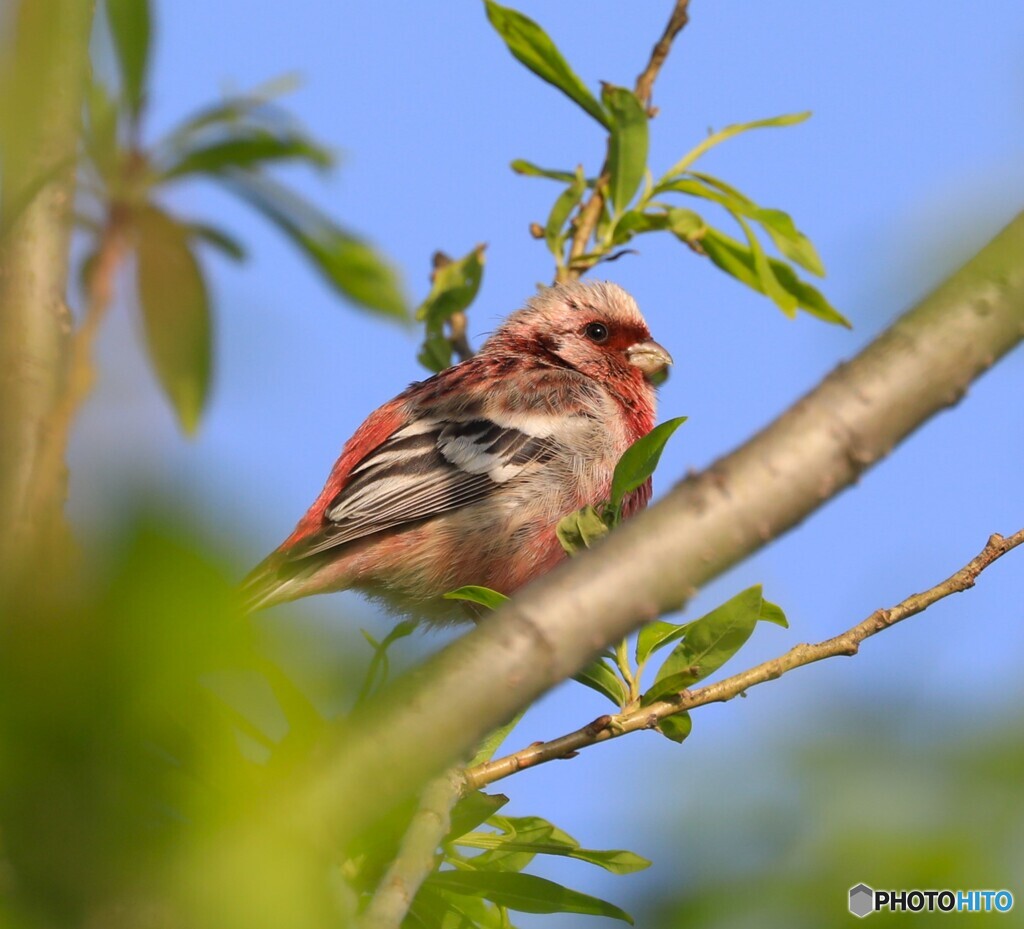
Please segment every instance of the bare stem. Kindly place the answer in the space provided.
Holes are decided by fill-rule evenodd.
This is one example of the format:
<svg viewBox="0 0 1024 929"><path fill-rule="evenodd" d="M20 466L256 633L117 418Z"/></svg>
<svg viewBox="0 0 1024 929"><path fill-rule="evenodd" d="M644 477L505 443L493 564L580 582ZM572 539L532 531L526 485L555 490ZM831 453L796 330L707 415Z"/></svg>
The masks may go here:
<svg viewBox="0 0 1024 929"><path fill-rule="evenodd" d="M407 913L420 886L435 867L438 848L451 826L450 812L461 793L463 783L461 773L453 768L427 784L421 796L420 803L402 840L398 853L379 884L375 893L359 922L359 929L398 929Z"/></svg>
<svg viewBox="0 0 1024 929"><path fill-rule="evenodd" d="M1000 557L1024 542L1024 528L1010 536L992 535L982 551L966 565L942 582L923 592L911 595L892 608L877 610L861 622L841 634L817 644L801 644L779 657L713 684L694 690L686 690L621 715L601 717L589 725L550 741L535 743L510 755L472 767L465 772L465 790L471 791L507 777L525 768L555 760L574 756L580 749L639 730L655 728L662 719L703 705L731 700L755 685L776 679L791 670L831 657L857 654L861 642L873 635L923 611L941 599L973 587L979 574Z"/></svg>
<svg viewBox="0 0 1024 929"><path fill-rule="evenodd" d="M558 272L557 281L576 280L593 265L579 262L580 257L587 254L588 246L599 221L605 201L607 186L610 179L607 156L590 196L580 207L573 222L574 232L570 246L568 260ZM653 49L647 66L637 79L635 93L643 105L649 102L655 81L671 50L674 39L687 23L689 0L677 0L663 34Z"/></svg>

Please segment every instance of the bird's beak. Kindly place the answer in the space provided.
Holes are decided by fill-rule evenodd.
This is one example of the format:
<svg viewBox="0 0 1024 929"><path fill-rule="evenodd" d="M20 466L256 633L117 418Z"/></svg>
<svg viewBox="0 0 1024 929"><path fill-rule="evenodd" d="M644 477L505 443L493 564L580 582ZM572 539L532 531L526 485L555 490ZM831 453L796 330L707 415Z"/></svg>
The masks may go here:
<svg viewBox="0 0 1024 929"><path fill-rule="evenodd" d="M637 367L648 377L660 373L669 365L674 364L671 355L659 344L652 340L631 345L626 351L628 362Z"/></svg>

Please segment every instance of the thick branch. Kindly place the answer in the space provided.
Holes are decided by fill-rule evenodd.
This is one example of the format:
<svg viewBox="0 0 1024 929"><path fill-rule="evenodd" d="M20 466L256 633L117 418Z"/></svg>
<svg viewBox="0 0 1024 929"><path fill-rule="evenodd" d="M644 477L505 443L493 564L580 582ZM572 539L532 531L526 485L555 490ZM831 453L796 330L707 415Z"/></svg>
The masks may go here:
<svg viewBox="0 0 1024 929"><path fill-rule="evenodd" d="M686 691L616 716L605 716L576 731L546 742L536 743L507 756L480 764L465 771L465 787L467 791L481 788L526 768L567 757L583 748L639 730L654 728L661 719L707 704L731 700L758 684L777 679L789 671L830 657L855 655L865 639L923 611L943 598L973 587L979 574L1000 557L1024 542L1024 528L1008 538L993 534L980 554L949 578L926 591L912 595L890 609L879 609L860 623L843 633L818 644L801 644L779 657L705 687Z"/></svg>
<svg viewBox="0 0 1024 929"><path fill-rule="evenodd" d="M354 725L288 807L289 815L313 831L348 831L365 826L382 809L471 750L492 729L588 663L600 650L651 618L680 606L696 589L800 521L847 486L931 416L958 400L970 382L1024 338L1024 213L967 264L854 358L741 448L674 488L663 500L627 522L600 545L542 578L418 670L405 689Z"/></svg>
<svg viewBox="0 0 1024 929"><path fill-rule="evenodd" d="M9 577L17 576L19 563L28 558L40 536L60 535L63 489L44 500L42 509L32 510L31 484L37 479L42 431L63 383L65 339L70 319L65 305L71 208L74 194L74 160L93 4L74 0L23 0L13 21L16 30L12 53L4 63L3 166L3 240L0 244L0 509L4 514L4 531L0 536L0 571ZM16 217L9 214L13 205L22 206L24 192L39 189ZM46 184L38 181L51 173Z"/></svg>

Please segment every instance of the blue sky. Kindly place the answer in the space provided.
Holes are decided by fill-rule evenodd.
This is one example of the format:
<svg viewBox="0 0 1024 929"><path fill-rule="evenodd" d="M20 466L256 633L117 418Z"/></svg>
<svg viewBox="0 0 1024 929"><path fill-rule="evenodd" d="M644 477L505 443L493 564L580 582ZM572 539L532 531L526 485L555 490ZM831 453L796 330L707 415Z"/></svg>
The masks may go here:
<svg viewBox="0 0 1024 929"><path fill-rule="evenodd" d="M817 245L829 272L822 289L855 326L850 332L801 316L795 322L673 241L639 241L640 253L608 266L605 274L635 294L657 338L677 359L672 377L661 393L660 418L687 415L656 476L656 493L735 446L799 397L995 234L1024 204L1024 6L1011 0L941 6L917 0L877 5L693 1L691 18L656 86L651 162L665 169L714 127L810 108L815 117L798 127L748 134L716 149L702 165L766 205L786 209ZM449 4L294 2L286 5L180 0L158 5L150 136L224 91L248 89L288 72L301 75L302 86L286 100L316 136L340 153L340 168L327 179L297 169L283 175L351 228L371 239L400 266L411 302L423 299L433 250L461 254L487 241L487 273L469 325L476 342L553 272L546 250L526 234L530 222L544 219L556 186L514 175L506 166L517 156L553 167L597 169L604 147L598 125L510 58L475 1ZM196 183L168 201L183 214L216 219L250 244L251 260L240 268L206 255L216 301L216 376L209 412L197 440L183 441L142 360L132 308L118 306L101 343L103 375L73 444L72 513L83 523L112 526L127 506L155 489L212 539L241 541L253 562L282 540L315 495L344 440L373 408L424 373L415 362L416 335L340 304L289 246L251 214L209 187ZM985 575L978 588L867 644L858 659L805 669L726 707L701 711L683 748L649 734L598 748L571 763L527 773L508 785L516 811L546 814L590 846L628 847L661 860L652 875L671 875L672 842L650 831L661 813L636 796L638 771L679 783L681 813L691 785L711 776L711 758L753 752L770 768L773 739L830 726L829 705L939 707L953 689L965 720L1019 701L1024 587L1020 556L1012 555ZM789 613L792 630L761 629L741 659L750 663L842 630L871 611L941 579L972 557L991 531L1011 532L1024 525L1023 355L1015 353L848 491L791 533L700 593L692 606L694 616L754 582ZM517 7L543 24L585 81L632 84L667 16L671 3L533 2ZM314 600L291 614L334 649L361 648L356 625L384 632L390 623L351 595ZM512 739L523 743L572 729L606 710L597 695L570 684L544 700ZM561 876L582 888L623 900L630 878L608 882L568 865Z"/></svg>

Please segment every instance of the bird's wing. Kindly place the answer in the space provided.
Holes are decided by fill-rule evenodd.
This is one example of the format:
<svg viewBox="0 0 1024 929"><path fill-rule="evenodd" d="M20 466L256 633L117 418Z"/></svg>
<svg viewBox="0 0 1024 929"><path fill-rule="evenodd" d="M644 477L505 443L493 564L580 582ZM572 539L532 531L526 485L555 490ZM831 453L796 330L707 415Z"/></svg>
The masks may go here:
<svg viewBox="0 0 1024 929"><path fill-rule="evenodd" d="M352 541L407 524L418 522L480 501L514 479L541 468L558 453L558 444L548 435L533 435L523 429L502 425L484 417L468 415L460 419L420 418L394 432L352 468L339 492L325 505L322 528L288 550L291 559L300 559Z"/></svg>

